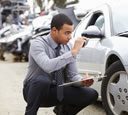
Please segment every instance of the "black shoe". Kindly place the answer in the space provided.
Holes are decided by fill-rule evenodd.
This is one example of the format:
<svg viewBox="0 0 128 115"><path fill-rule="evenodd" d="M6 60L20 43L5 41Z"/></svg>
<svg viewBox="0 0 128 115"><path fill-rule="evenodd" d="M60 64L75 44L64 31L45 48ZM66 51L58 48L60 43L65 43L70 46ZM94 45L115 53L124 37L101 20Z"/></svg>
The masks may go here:
<svg viewBox="0 0 128 115"><path fill-rule="evenodd" d="M57 115L64 115L63 112L64 114L63 110L63 106L61 105L54 107L53 112Z"/></svg>

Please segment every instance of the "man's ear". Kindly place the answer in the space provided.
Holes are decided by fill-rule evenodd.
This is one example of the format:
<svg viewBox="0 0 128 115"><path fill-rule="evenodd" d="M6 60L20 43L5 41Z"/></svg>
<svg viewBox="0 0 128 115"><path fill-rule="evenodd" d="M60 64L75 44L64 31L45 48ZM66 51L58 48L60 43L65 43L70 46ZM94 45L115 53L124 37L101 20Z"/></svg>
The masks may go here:
<svg viewBox="0 0 128 115"><path fill-rule="evenodd" d="M56 32L57 31L56 27L53 27L52 30L54 32Z"/></svg>
<svg viewBox="0 0 128 115"><path fill-rule="evenodd" d="M51 29L53 34L56 35L58 33L58 29L57 31L56 27L54 27Z"/></svg>

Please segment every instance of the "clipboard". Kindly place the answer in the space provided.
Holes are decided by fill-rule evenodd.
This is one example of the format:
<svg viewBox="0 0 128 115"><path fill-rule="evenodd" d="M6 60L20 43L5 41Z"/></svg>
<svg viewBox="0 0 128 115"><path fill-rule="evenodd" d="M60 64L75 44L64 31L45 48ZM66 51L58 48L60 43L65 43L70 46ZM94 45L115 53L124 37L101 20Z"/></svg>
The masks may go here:
<svg viewBox="0 0 128 115"><path fill-rule="evenodd" d="M96 78L92 76L81 80L70 82L61 84L60 86L59 84L59 87L63 86L74 85L78 83L82 83L80 82L91 79L92 79Z"/></svg>
<svg viewBox="0 0 128 115"><path fill-rule="evenodd" d="M70 82L64 83L60 85L59 86L59 87L72 85L78 84L82 82L83 81L92 79L94 79L92 80L97 79L98 81L105 77L107 76L103 76L97 77L91 76L89 77L81 80Z"/></svg>

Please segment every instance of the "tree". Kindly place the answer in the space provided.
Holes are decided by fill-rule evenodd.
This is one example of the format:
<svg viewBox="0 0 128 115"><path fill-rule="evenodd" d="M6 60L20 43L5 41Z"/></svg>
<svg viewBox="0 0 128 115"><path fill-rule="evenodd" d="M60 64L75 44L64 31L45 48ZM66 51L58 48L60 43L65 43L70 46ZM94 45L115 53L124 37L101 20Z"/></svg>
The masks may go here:
<svg viewBox="0 0 128 115"><path fill-rule="evenodd" d="M40 8L41 11L42 9L42 0L36 0L37 4Z"/></svg>
<svg viewBox="0 0 128 115"><path fill-rule="evenodd" d="M64 8L68 5L74 4L79 2L79 0L73 0L69 2L67 1L69 0L52 0L54 1L54 5L58 6L56 7Z"/></svg>
<svg viewBox="0 0 128 115"><path fill-rule="evenodd" d="M58 7L61 7L63 8L67 5L65 4L67 0L53 0L55 5Z"/></svg>

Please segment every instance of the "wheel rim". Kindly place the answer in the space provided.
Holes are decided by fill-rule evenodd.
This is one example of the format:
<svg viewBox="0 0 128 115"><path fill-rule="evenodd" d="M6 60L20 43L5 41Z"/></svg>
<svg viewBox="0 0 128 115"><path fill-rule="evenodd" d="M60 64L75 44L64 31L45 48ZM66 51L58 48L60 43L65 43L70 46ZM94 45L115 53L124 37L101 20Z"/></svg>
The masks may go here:
<svg viewBox="0 0 128 115"><path fill-rule="evenodd" d="M117 115L128 114L128 76L126 72L124 71L120 71L115 73L114 73L111 77L108 83L107 90L107 98L109 106L114 115Z"/></svg>

